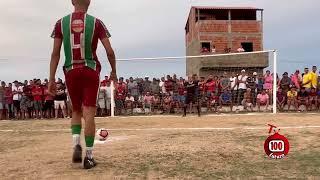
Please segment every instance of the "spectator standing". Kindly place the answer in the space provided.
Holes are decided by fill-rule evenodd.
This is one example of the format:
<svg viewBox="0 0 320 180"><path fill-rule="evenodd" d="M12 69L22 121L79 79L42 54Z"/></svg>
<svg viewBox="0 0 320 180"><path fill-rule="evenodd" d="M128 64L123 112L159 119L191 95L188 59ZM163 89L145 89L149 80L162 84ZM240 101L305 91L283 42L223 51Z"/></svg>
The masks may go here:
<svg viewBox="0 0 320 180"><path fill-rule="evenodd" d="M135 101L137 101L139 98L139 89L137 81L133 81L135 80L131 77L129 79L129 83L127 84L128 88L128 92L133 96Z"/></svg>
<svg viewBox="0 0 320 180"><path fill-rule="evenodd" d="M62 117L65 118L67 117L66 106L65 102L67 97L66 98L65 88L63 84L61 83L57 83L56 88L56 94L54 98L55 117L58 118L59 118L59 109L61 109L62 113Z"/></svg>
<svg viewBox="0 0 320 180"><path fill-rule="evenodd" d="M6 86L5 88L5 82L3 81L1 81L0 92L0 120L1 120L5 119L3 118L5 106L5 97L4 99L5 91Z"/></svg>
<svg viewBox="0 0 320 180"><path fill-rule="evenodd" d="M153 78L153 80L150 86L151 90L151 92L153 95L158 94L159 96L160 92L160 88L159 83L156 78Z"/></svg>
<svg viewBox="0 0 320 180"><path fill-rule="evenodd" d="M105 114L106 104L106 83L101 82L100 89L99 87L98 102L98 107L99 111L98 112L98 116L103 116Z"/></svg>
<svg viewBox="0 0 320 180"><path fill-rule="evenodd" d="M161 82L160 80L159 85L161 89L161 94L165 94L166 93L165 82L165 78L163 77L161 77Z"/></svg>
<svg viewBox="0 0 320 180"><path fill-rule="evenodd" d="M225 89L230 89L230 80L227 76L227 72L224 72L222 78L220 80L221 91L223 92Z"/></svg>
<svg viewBox="0 0 320 180"><path fill-rule="evenodd" d="M111 93L112 89L111 87L111 83L109 80L106 84L106 112L109 117L111 114Z"/></svg>
<svg viewBox="0 0 320 180"><path fill-rule="evenodd" d="M41 81L36 79L35 84L32 90L33 100L34 100L33 102L35 113L35 118L41 119L42 117L42 99L43 91L40 85L41 85Z"/></svg>
<svg viewBox="0 0 320 180"><path fill-rule="evenodd" d="M251 97L251 101L250 103L255 106L256 105L257 87L256 81L254 76L250 77L248 77L247 80L247 87L250 88Z"/></svg>
<svg viewBox="0 0 320 180"><path fill-rule="evenodd" d="M126 85L123 81L123 77L121 77L120 76L119 81L116 86L116 95L115 99L116 109L117 114L120 115L122 110L124 107L125 100L126 96L127 88L126 90Z"/></svg>
<svg viewBox="0 0 320 180"><path fill-rule="evenodd" d="M238 75L237 77L233 71L231 74L231 77L229 78L230 80L230 84L231 90L230 88L232 95L232 99L233 103L237 103L238 101L237 102L238 94Z"/></svg>
<svg viewBox="0 0 320 180"><path fill-rule="evenodd" d="M206 82L205 87L205 93L207 94L205 94L207 98L210 98L213 93L215 93L216 87L217 86L216 82L213 78L213 75L209 75L209 76Z"/></svg>
<svg viewBox="0 0 320 180"><path fill-rule="evenodd" d="M13 105L13 100L12 85L10 82L8 85L8 87L6 87L5 92L4 99L5 97L5 108L7 111L7 117L6 119L9 119L7 118L11 119L14 117L13 112L14 114Z"/></svg>
<svg viewBox="0 0 320 180"><path fill-rule="evenodd" d="M311 82L312 88L315 88L315 90L318 86L318 80L317 67L315 66L312 67L311 78L312 79Z"/></svg>
<svg viewBox="0 0 320 180"><path fill-rule="evenodd" d="M143 94L144 96L147 92L151 92L151 81L149 80L149 76L145 76L145 79L143 83Z"/></svg>
<svg viewBox="0 0 320 180"><path fill-rule="evenodd" d="M14 116L16 119L20 119L21 117L20 102L22 97L23 89L23 85L22 87L18 81L14 81L14 86L12 86L13 99L14 111Z"/></svg>
<svg viewBox="0 0 320 180"><path fill-rule="evenodd" d="M243 99L243 96L247 88L247 81L248 75L247 77L246 72L244 69L241 71L241 75L239 76L238 77L238 86L239 84L238 89L238 105L240 105Z"/></svg>
<svg viewBox="0 0 320 180"><path fill-rule="evenodd" d="M279 85L282 90L283 94L287 94L287 92L288 92L290 88L291 80L289 77L287 72L286 71L283 75L282 79L280 81Z"/></svg>
<svg viewBox="0 0 320 180"><path fill-rule="evenodd" d="M300 85L302 84L302 77L299 70L296 70L294 74L292 75L291 80L292 85L293 85L298 89L302 88L301 87Z"/></svg>
<svg viewBox="0 0 320 180"><path fill-rule="evenodd" d="M53 96L49 94L48 87L48 82L45 82L45 84L43 88L44 96L45 97L44 100L43 111L45 112L43 112L45 117L51 119L49 118L54 118L55 116L54 102L54 98Z"/></svg>
<svg viewBox="0 0 320 180"><path fill-rule="evenodd" d="M173 83L172 79L170 75L167 75L167 80L166 80L164 85L167 93L170 93L168 94L173 95Z"/></svg>
<svg viewBox="0 0 320 180"><path fill-rule="evenodd" d="M304 71L304 72L302 85L303 89L304 87L306 92L310 92L311 91L312 83L312 75L309 71L309 68L305 68Z"/></svg>

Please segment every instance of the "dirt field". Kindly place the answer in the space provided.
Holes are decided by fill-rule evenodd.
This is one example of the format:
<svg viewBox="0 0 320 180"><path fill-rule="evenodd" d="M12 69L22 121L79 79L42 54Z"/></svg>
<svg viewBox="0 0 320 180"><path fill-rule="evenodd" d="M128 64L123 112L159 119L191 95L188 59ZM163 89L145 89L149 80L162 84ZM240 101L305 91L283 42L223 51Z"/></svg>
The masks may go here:
<svg viewBox="0 0 320 180"><path fill-rule="evenodd" d="M98 163L97 167L91 170L83 170L80 165L72 165L71 160L72 146L68 120L13 121L0 121L0 179L146 179L288 179L320 179L320 115L302 114L285 114L274 116L270 114L261 114L259 115L245 115L193 117L182 118L169 116L159 117L133 117L97 119L97 128L109 128L111 134L108 143L95 145L95 156ZM272 160L266 157L263 147L264 142L268 135L268 128L267 123L273 123L281 128L280 133L288 137L291 147L288 157L281 160Z"/></svg>

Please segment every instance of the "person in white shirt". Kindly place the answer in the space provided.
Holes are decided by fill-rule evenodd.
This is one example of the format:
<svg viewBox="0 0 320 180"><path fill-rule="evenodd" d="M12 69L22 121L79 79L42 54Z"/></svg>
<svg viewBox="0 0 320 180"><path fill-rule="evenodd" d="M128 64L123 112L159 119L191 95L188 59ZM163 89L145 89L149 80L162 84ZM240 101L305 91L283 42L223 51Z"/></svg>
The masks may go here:
<svg viewBox="0 0 320 180"><path fill-rule="evenodd" d="M106 86L107 84L106 89L106 98L105 96L106 100L106 111L107 115L111 115L111 93L112 89L111 86L111 82L109 81L107 81Z"/></svg>
<svg viewBox="0 0 320 180"><path fill-rule="evenodd" d="M160 83L159 81L159 85L161 89L161 94L164 94L162 95L166 94L165 82L165 78L163 77L162 76Z"/></svg>
<svg viewBox="0 0 320 180"><path fill-rule="evenodd" d="M106 84L102 82L99 89L98 98L98 105L99 107L98 116L102 116L105 115L106 105L106 88L107 88Z"/></svg>
<svg viewBox="0 0 320 180"><path fill-rule="evenodd" d="M20 86L20 83L17 81L13 81L14 85L12 87L13 97L14 113L16 119L20 119L20 114L21 116L20 109L20 103L22 96L23 90L23 86Z"/></svg>
<svg viewBox="0 0 320 180"><path fill-rule="evenodd" d="M236 52L240 53L245 52L244 48L242 46L236 50L238 51Z"/></svg>
<svg viewBox="0 0 320 180"><path fill-rule="evenodd" d="M230 89L232 93L232 100L235 105L237 103L238 93L238 81L237 77L233 71L231 74L230 81L230 85L231 89Z"/></svg>
<svg viewBox="0 0 320 180"><path fill-rule="evenodd" d="M238 77L238 105L240 105L243 99L245 91L246 91L247 87L247 79L248 77L246 76L246 72L244 69L241 71L241 75L239 76Z"/></svg>

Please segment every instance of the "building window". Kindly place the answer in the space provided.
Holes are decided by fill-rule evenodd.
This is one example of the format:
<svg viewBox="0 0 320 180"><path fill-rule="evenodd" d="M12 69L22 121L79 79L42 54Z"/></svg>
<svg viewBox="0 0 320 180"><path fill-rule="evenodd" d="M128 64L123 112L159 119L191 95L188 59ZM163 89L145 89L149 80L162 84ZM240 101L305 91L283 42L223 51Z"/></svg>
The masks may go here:
<svg viewBox="0 0 320 180"><path fill-rule="evenodd" d="M201 53L210 53L211 51L211 43L209 42L202 42L201 45Z"/></svg>
<svg viewBox="0 0 320 180"><path fill-rule="evenodd" d="M251 42L244 42L242 43L241 44L241 45L245 52L253 52L253 43Z"/></svg>

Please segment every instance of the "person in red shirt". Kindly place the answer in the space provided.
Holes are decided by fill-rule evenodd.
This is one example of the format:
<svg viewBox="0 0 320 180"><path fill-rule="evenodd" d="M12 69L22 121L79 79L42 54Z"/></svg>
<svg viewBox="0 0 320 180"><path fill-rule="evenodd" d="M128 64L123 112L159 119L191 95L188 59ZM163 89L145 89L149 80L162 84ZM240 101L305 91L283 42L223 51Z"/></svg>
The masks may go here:
<svg viewBox="0 0 320 180"><path fill-rule="evenodd" d="M45 117L51 119L49 118L53 118L55 117L54 104L54 98L50 93L49 95L48 87L48 83L47 83L43 86L44 104L43 109Z"/></svg>
<svg viewBox="0 0 320 180"><path fill-rule="evenodd" d="M209 99L210 98L212 93L214 93L214 92L216 88L216 81L214 80L212 75L209 75L208 79L205 85L205 89L206 95Z"/></svg>
<svg viewBox="0 0 320 180"><path fill-rule="evenodd" d="M82 163L82 148L80 143L81 123L81 118L85 118L85 129L86 155L83 162L84 169L92 169L96 164L93 158L93 149L95 133L95 123L94 118L97 110L96 103L99 86L99 75L101 70L101 66L96 53L98 42L100 40L105 48L112 70L110 76L112 80L116 78L116 70L115 55L110 43L109 38L111 37L109 32L102 21L86 13L91 1L89 0L71 0L74 7L74 12L64 17L57 22L52 35L54 42L50 66L49 91L53 95L55 95L55 77L60 58L60 51L63 43L65 57L64 70L66 78L66 83L69 95L72 103L73 113L72 115L71 126L73 138L74 150L72 161L75 163Z"/></svg>
<svg viewBox="0 0 320 180"><path fill-rule="evenodd" d="M6 116L7 116L6 119L12 119L13 117L13 96L12 87L12 83L9 83L7 88L6 86L4 97L5 99L5 107L7 111L8 112Z"/></svg>
<svg viewBox="0 0 320 180"><path fill-rule="evenodd" d="M126 96L127 88L125 87L127 87L125 83L122 81L124 80L122 76L121 78L120 76L119 81L116 85L116 96L115 101L117 114L119 114L120 115L122 110L124 107L125 100Z"/></svg>
<svg viewBox="0 0 320 180"><path fill-rule="evenodd" d="M33 104L35 112L35 118L41 119L42 117L42 102L43 90L41 86L41 81L39 80L38 79L32 89L33 100Z"/></svg>

